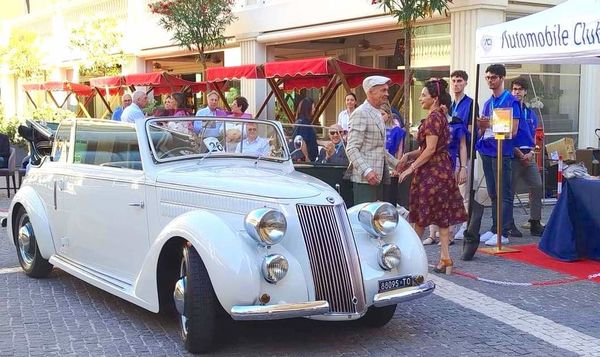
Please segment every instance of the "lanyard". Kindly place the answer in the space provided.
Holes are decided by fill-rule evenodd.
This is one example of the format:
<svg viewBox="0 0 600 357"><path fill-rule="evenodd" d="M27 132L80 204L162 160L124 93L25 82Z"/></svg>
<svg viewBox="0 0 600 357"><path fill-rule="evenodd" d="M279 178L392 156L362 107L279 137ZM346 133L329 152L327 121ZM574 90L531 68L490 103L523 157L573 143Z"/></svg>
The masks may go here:
<svg viewBox="0 0 600 357"><path fill-rule="evenodd" d="M454 101L453 102L451 108L452 116L458 116L457 113L458 108L460 104L466 96L464 93L461 98L460 98L458 102Z"/></svg>
<svg viewBox="0 0 600 357"><path fill-rule="evenodd" d="M504 103L507 99L508 98L510 93L509 93L506 89L499 98L498 96L498 102L497 106L500 108L502 108ZM490 102L491 110L491 114L493 113L495 105L493 104L496 102L496 98L493 97L493 94Z"/></svg>

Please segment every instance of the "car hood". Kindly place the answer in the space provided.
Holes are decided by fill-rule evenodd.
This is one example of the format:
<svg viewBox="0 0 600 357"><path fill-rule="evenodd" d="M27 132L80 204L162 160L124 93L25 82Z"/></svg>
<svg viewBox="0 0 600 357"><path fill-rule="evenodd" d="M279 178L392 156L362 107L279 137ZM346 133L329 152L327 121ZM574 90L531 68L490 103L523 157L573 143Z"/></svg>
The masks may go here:
<svg viewBox="0 0 600 357"><path fill-rule="evenodd" d="M289 199L314 197L319 195L326 190L331 190L330 186L315 178L295 171L287 172L277 169L254 167L220 166L201 166L194 164L175 168L166 169L157 175L157 184L171 184L204 190L226 192L271 198Z"/></svg>

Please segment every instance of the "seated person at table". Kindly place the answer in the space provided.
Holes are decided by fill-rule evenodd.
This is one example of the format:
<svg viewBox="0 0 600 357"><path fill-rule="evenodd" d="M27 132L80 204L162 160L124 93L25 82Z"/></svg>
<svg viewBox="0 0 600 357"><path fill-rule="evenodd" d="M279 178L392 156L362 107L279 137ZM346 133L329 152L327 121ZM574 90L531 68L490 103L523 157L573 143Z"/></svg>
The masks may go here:
<svg viewBox="0 0 600 357"><path fill-rule="evenodd" d="M265 156L270 154L270 148L269 141L265 138L258 137L257 127L257 123L246 123L245 127L247 134L246 138L241 141L237 146L235 152L238 153L248 154L260 156Z"/></svg>
<svg viewBox="0 0 600 357"><path fill-rule="evenodd" d="M329 131L330 142L327 143L325 147L320 150L317 161L319 163L325 163L329 164L347 166L349 165L349 161L346 155L345 148L342 138L343 130L342 126L338 124L333 124L335 125L330 126Z"/></svg>

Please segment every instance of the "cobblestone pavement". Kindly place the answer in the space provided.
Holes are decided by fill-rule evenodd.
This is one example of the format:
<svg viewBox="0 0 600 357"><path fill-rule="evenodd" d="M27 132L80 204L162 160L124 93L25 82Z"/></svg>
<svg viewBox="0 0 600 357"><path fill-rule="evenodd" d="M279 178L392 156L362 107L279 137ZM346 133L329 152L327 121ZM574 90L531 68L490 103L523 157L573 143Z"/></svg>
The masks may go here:
<svg viewBox="0 0 600 357"><path fill-rule="evenodd" d="M429 275L439 285L434 295L400 305L393 320L383 328L371 329L352 323L328 323L303 319L263 322L228 322L226 326L227 335L219 341L214 354L226 356L405 356L572 356L579 355L600 356L600 289L597 283L583 281L551 286L506 286L482 282L457 275L447 276ZM0 231L0 356L171 356L186 355L179 338L177 324L174 318L149 312L81 281L57 269L46 279L32 279L25 276L18 267L15 249L7 240L6 230ZM490 279L519 282L541 281L564 278L561 274L495 256L478 254L472 262L459 261L461 245L450 246L459 270ZM426 250L432 265L437 259L440 248L430 245ZM510 241L517 244L537 242L538 238L527 236ZM0 211L6 209L10 202L3 191L0 195ZM514 208L518 224L527 220L521 209ZM553 207L544 207L544 221L549 215ZM484 222L483 227L488 227L491 222Z"/></svg>

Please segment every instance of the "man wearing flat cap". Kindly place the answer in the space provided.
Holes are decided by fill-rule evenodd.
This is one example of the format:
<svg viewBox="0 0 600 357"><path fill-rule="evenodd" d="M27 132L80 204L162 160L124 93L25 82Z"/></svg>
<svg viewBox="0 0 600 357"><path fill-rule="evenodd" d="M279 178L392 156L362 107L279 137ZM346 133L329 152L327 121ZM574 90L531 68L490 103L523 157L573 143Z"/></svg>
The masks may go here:
<svg viewBox="0 0 600 357"><path fill-rule="evenodd" d="M374 201L382 199L382 183L385 179L389 179L389 167L395 168L399 171L399 161L387 152L385 145L386 134L385 127L379 108L382 104L388 101L389 78L381 76L372 76L365 78L362 85L367 97L364 103L359 106L350 116L349 121L348 141L346 150L350 163L347 173L353 183L354 200L355 204Z"/></svg>

